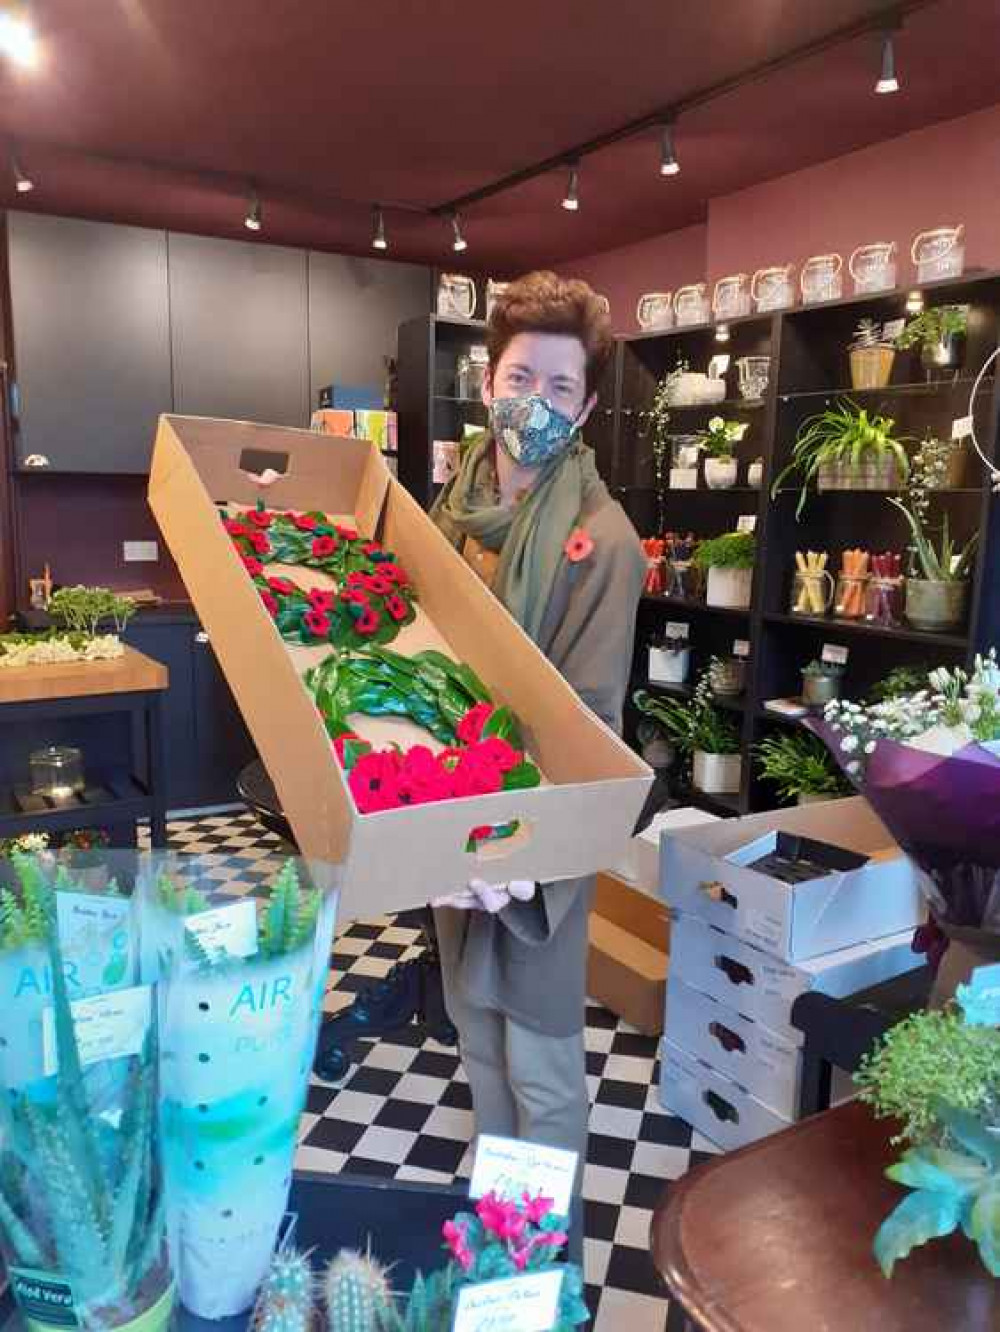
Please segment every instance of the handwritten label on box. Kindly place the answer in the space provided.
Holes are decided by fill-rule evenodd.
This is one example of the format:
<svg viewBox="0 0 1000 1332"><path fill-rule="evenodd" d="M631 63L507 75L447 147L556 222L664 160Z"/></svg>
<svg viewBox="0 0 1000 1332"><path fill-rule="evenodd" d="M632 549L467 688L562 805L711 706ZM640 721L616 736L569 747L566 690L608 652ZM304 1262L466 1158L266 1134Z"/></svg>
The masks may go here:
<svg viewBox="0 0 1000 1332"><path fill-rule="evenodd" d="M224 954L232 957L243 958L255 955L258 949L257 920L255 905L253 899L243 899L237 902L192 915L185 920L185 929L202 947L209 955Z"/></svg>
<svg viewBox="0 0 1000 1332"><path fill-rule="evenodd" d="M453 1325L453 1332L548 1332L556 1324L563 1277L562 1271L556 1270L466 1286L459 1291Z"/></svg>
<svg viewBox="0 0 1000 1332"><path fill-rule="evenodd" d="M81 1062L84 1066L100 1061L135 1055L141 1051L150 1022L151 1012L151 986L140 986L75 1001L70 1007ZM59 1070L53 1007L49 1006L43 1011L43 1064L45 1075L49 1076Z"/></svg>
<svg viewBox="0 0 1000 1332"><path fill-rule="evenodd" d="M524 1192L533 1197L540 1195L552 1199L554 1213L559 1216L568 1216L578 1159L577 1153L493 1135L480 1135L470 1187L471 1198L480 1198L492 1191L501 1197L519 1201Z"/></svg>

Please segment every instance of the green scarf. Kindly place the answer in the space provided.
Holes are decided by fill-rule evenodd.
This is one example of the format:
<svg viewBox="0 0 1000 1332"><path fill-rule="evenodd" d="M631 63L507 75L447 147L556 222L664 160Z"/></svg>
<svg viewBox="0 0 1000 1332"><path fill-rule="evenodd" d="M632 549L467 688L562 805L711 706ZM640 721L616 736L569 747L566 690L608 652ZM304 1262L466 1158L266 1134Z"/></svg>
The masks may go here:
<svg viewBox="0 0 1000 1332"><path fill-rule="evenodd" d="M542 470L530 491L512 507L506 508L499 503L493 440L486 432L470 441L455 477L447 484L431 511L432 518L456 546L467 536L500 555L493 590L510 613L537 643L553 587L564 558L564 546L584 510L597 508L608 495L597 469L593 453L578 435L567 450Z"/></svg>

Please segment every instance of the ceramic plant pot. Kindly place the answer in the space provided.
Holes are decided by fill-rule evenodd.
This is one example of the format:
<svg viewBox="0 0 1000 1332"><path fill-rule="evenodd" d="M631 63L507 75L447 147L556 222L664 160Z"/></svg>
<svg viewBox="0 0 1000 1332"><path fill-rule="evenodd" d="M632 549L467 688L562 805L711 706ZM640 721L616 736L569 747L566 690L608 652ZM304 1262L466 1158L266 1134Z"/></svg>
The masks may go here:
<svg viewBox="0 0 1000 1332"><path fill-rule="evenodd" d="M797 797L796 803L801 806L823 803L838 797L823 794L800 792Z"/></svg>
<svg viewBox="0 0 1000 1332"><path fill-rule="evenodd" d="M649 647L649 679L651 683L675 685L683 684L687 680L690 666L690 649L685 648L676 649Z"/></svg>
<svg viewBox="0 0 1000 1332"><path fill-rule="evenodd" d="M821 710L829 703L839 698L842 680L840 674L819 675L803 673L802 702L811 709Z"/></svg>
<svg viewBox="0 0 1000 1332"><path fill-rule="evenodd" d="M959 369L964 362L965 356L966 338L963 333L945 334L935 343L923 346L921 353L921 364L930 376L934 371L949 372Z"/></svg>
<svg viewBox="0 0 1000 1332"><path fill-rule="evenodd" d="M741 784L742 760L740 754L714 754L695 750L693 757L693 783L695 788L707 794L731 794L738 793Z"/></svg>
<svg viewBox="0 0 1000 1332"><path fill-rule="evenodd" d="M745 689L746 670L746 660L737 657L716 660L709 666L709 679L712 692L716 697L738 697Z"/></svg>
<svg viewBox="0 0 1000 1332"><path fill-rule="evenodd" d="M849 355L852 387L859 390L884 388L888 385L895 357L895 349L886 345L851 349Z"/></svg>
<svg viewBox="0 0 1000 1332"><path fill-rule="evenodd" d="M941 581L907 578L906 586L905 616L910 625L919 630L930 632L948 632L959 629L964 624L969 586L967 582Z"/></svg>
<svg viewBox="0 0 1000 1332"><path fill-rule="evenodd" d="M735 458L706 458L704 466L705 478L708 489L729 489L735 486L737 478L737 462Z"/></svg>
<svg viewBox="0 0 1000 1332"><path fill-rule="evenodd" d="M888 457L875 461L862 463L856 466L842 463L824 464L820 466L817 479L818 491L891 491L899 488L899 474L894 458Z"/></svg>
<svg viewBox="0 0 1000 1332"><path fill-rule="evenodd" d="M753 462L748 466L747 475L747 484L752 488L759 489L763 481L763 462Z"/></svg>
<svg viewBox="0 0 1000 1332"><path fill-rule="evenodd" d="M752 589L753 569L713 567L708 570L706 597L706 605L734 609L749 609Z"/></svg>

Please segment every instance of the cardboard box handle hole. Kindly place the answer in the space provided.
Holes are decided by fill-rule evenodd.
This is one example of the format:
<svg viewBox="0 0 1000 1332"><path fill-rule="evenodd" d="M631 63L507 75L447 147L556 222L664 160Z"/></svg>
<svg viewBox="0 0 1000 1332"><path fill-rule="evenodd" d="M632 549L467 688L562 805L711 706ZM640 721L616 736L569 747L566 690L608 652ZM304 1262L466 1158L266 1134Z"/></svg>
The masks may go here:
<svg viewBox="0 0 1000 1332"><path fill-rule="evenodd" d="M744 1040L736 1033L718 1021L712 1021L709 1026L708 1031L718 1042L727 1053L737 1052L746 1053L746 1046Z"/></svg>
<svg viewBox="0 0 1000 1332"><path fill-rule="evenodd" d="M746 984L751 985L755 984L752 972L745 965L723 955L718 955L715 960L715 966L724 973L731 983L735 985Z"/></svg>
<svg viewBox="0 0 1000 1332"><path fill-rule="evenodd" d="M713 1091L709 1090L703 1094L703 1099L717 1119L724 1122L728 1120L734 1123L739 1124L739 1114L735 1107Z"/></svg>
<svg viewBox="0 0 1000 1332"><path fill-rule="evenodd" d="M514 819L498 825L481 825L471 829L465 844L466 852L474 856L479 862L493 862L505 859L525 849L532 842L533 828L530 820Z"/></svg>

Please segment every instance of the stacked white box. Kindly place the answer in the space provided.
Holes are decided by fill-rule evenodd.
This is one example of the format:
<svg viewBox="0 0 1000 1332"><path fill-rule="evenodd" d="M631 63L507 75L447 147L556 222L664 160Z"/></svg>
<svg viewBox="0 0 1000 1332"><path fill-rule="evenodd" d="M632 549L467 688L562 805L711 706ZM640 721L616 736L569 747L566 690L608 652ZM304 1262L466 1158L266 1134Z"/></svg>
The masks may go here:
<svg viewBox="0 0 1000 1332"><path fill-rule="evenodd" d="M739 1146L786 1126L796 1118L802 1066L802 1033L790 1025L794 999L810 989L838 998L887 980L921 964L911 948L912 931L923 915L915 874L863 801L851 800L755 816L664 836L661 858L661 892L674 914L660 1096L666 1109L685 1118L706 1137L724 1147ZM777 832L796 834L840 849L832 857L839 867L792 884L750 866L775 850Z"/></svg>

